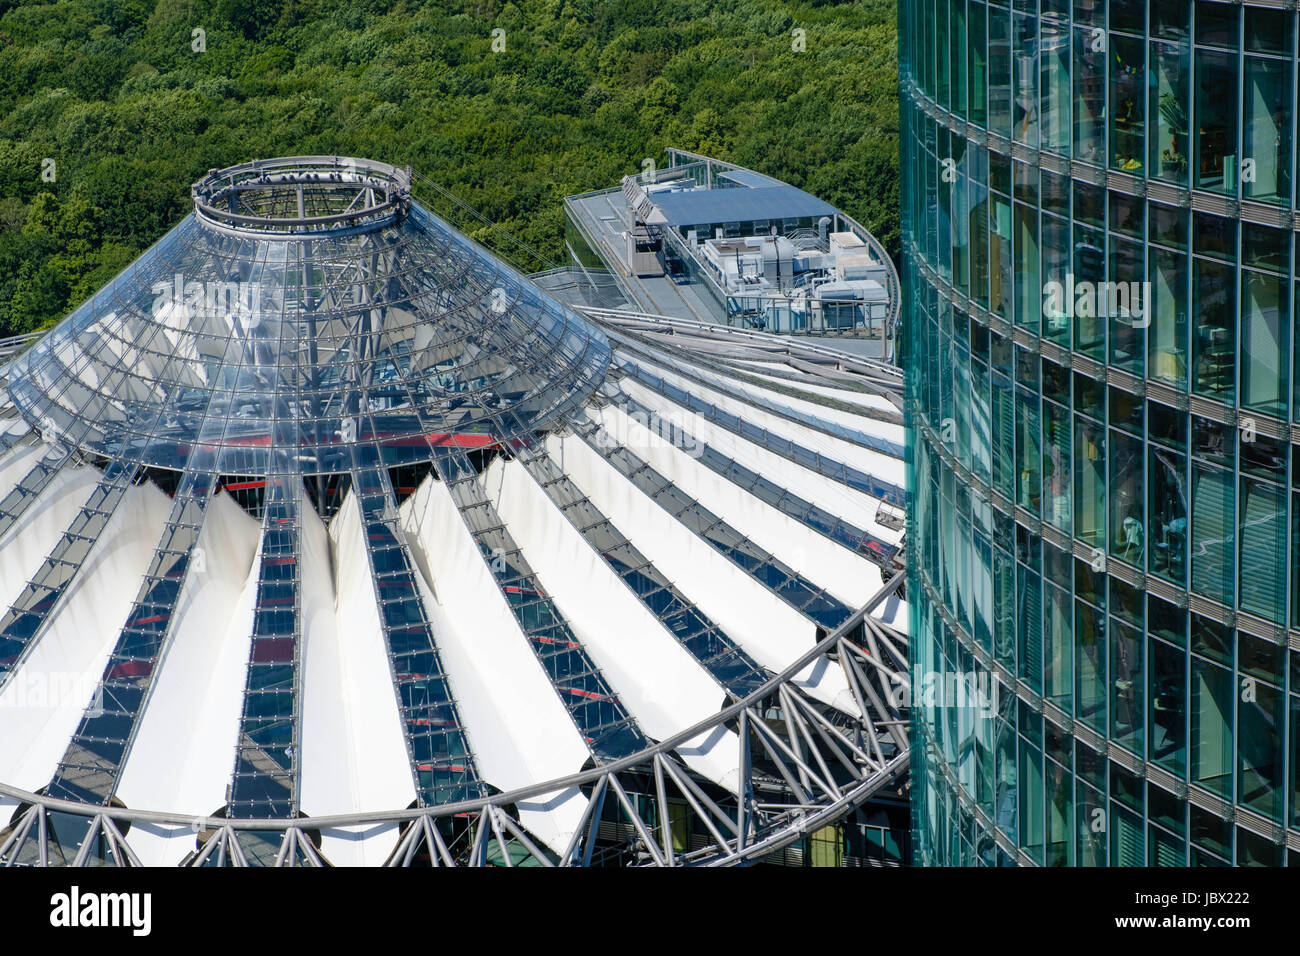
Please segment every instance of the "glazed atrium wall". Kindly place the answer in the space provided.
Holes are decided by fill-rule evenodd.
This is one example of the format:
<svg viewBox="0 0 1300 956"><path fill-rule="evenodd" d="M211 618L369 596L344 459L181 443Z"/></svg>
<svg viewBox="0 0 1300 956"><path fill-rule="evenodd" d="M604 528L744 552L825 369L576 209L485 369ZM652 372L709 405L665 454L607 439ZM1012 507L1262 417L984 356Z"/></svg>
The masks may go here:
<svg viewBox="0 0 1300 956"><path fill-rule="evenodd" d="M1297 224L1297 14L1283 3L905 0L899 4L906 363L909 385L909 598L912 611L914 848L918 864L1279 865L1300 862L1300 559L1300 385L1295 348Z"/></svg>

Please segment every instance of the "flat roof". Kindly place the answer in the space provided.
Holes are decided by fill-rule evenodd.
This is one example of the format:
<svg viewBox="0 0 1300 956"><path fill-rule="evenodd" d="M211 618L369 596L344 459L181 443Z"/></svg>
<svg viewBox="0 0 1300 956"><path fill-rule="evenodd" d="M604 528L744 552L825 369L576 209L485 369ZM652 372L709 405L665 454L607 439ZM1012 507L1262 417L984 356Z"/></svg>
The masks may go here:
<svg viewBox="0 0 1300 956"><path fill-rule="evenodd" d="M736 169L732 170L720 171L715 174L715 178L743 184L749 187L764 187L782 185L786 185L780 181L768 176L749 170Z"/></svg>
<svg viewBox="0 0 1300 956"><path fill-rule="evenodd" d="M837 211L833 206L793 186L782 185L751 188L701 189L655 195L652 200L662 211L669 224L676 228L720 223L808 217L835 216Z"/></svg>

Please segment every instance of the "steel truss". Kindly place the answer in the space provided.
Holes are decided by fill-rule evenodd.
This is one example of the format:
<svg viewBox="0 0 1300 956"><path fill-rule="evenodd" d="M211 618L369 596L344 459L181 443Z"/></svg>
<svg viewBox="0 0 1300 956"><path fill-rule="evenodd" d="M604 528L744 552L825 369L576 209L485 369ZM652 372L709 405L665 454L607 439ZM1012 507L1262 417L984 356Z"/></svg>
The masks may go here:
<svg viewBox="0 0 1300 956"><path fill-rule="evenodd" d="M899 589L901 575L884 586L873 599L783 671L709 718L640 752L580 773L508 792L437 806L298 819L236 819L87 805L0 785L0 796L20 803L10 825L0 832L0 866L137 866L140 862L124 838L133 822L188 827L196 834L196 847L182 866L328 866L313 833L388 822L404 827L386 866L585 865L720 866L750 863L834 822L880 790L897 785L910 760L906 732L907 638L872 618L871 612ZM576 786L588 797L588 806L563 853L544 848L519 821L517 805L539 803ZM740 781L735 794L714 785L687 769L676 748L726 728L738 733ZM833 666L842 670L860 714L852 716L820 704L802 691L795 678L809 666Z"/></svg>

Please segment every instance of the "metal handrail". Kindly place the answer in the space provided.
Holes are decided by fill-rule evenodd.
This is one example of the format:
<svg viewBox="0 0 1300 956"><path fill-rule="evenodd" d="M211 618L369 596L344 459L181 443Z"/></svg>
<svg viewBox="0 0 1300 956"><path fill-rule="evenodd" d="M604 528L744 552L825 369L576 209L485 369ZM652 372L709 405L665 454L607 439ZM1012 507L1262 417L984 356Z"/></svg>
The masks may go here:
<svg viewBox="0 0 1300 956"><path fill-rule="evenodd" d="M485 797L436 806L320 816L307 818L231 818L104 806L48 797L0 783L0 796L82 816L102 814L116 820L232 829L278 831L308 825L313 829L338 828L374 823L411 821L424 817L443 817L511 804L593 783L606 776L636 767L658 755L666 754L728 721L784 685L815 660L823 656L897 590L904 581L900 574L883 586L875 596L802 656L755 690L707 718L639 752L585 771ZM893 763L907 756L905 752L895 757Z"/></svg>

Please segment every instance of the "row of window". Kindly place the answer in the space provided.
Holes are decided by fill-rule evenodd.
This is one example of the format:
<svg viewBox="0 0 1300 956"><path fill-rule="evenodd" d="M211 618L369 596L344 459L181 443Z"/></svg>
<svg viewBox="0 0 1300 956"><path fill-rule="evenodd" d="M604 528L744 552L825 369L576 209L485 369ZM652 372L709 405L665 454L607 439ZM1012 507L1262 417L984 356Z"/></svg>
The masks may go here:
<svg viewBox="0 0 1300 956"><path fill-rule="evenodd" d="M1128 587L1058 553L1049 563L1075 567L1075 593L1041 582L1019 556L999 552L993 566L1009 570L980 585L980 566L961 556L962 543L940 532L929 544L933 556L917 552L917 569L929 585L916 595L918 640L913 642L917 690L912 701L916 725L923 729L928 759L943 761L964 791L1011 839L1042 863L1048 846L1048 862L1104 863L1105 848L1093 842L1101 829L1081 828L1089 843L1070 844L1068 833L1044 834L1043 781L1053 781L1055 801L1088 806L1090 816L1107 807L1105 769L1094 750L1033 710L979 664L967 646L972 640L1070 717L1176 777L1284 825L1300 828L1300 794L1295 771L1300 762L1300 667L1300 657L1279 646L1225 626ZM955 609L965 630L963 598L975 604L975 628L961 638L934 613L934 600ZM974 574L974 588L952 580L964 571ZM936 566L957 569L956 575L933 576ZM955 510L945 499L937 510L947 514Z"/></svg>
<svg viewBox="0 0 1300 956"><path fill-rule="evenodd" d="M1145 200L1052 173L967 144L920 113L911 114L915 139L906 154L912 187L909 213L919 255L942 280L983 308L1054 343L1131 374L1274 417L1300 416L1300 376L1293 344L1297 288L1290 278L1293 267L1293 232ZM957 154L959 161L945 171L944 152Z"/></svg>
<svg viewBox="0 0 1300 956"><path fill-rule="evenodd" d="M975 477L1018 506L1094 549L1099 561L1118 559L1221 604L1236 606L1281 625L1300 626L1300 575L1287 580L1287 567L1300 568L1300 489L1287 484L1288 471L1300 481L1300 464L1289 441L1270 438L1248 419L1227 425L1096 380L1035 355L964 316L919 279L914 291L915 410L924 417L934 436ZM979 506L974 521L987 526L988 506Z"/></svg>
<svg viewBox="0 0 1300 956"><path fill-rule="evenodd" d="M1271 204L1292 205L1296 166L1295 13L1216 2L1101 0L1046 0L1011 4L973 0L926 0L902 6L901 70L942 107L960 117L1021 144L1164 182Z"/></svg>
<svg viewBox="0 0 1300 956"><path fill-rule="evenodd" d="M1019 745L1002 749L1011 778L985 779L982 799L959 802L936 767L932 740L913 754L914 774L922 782L914 810L918 862L927 866L1009 866L1017 863L969 807L977 804L1006 837L1040 866L1300 866L1300 853L1178 797L1152 782L1147 783L1077 740L1072 761L1068 744L1058 756L1048 756L1020 737ZM1010 768L1017 755L1023 772ZM1011 797L1021 812L1010 809Z"/></svg>

